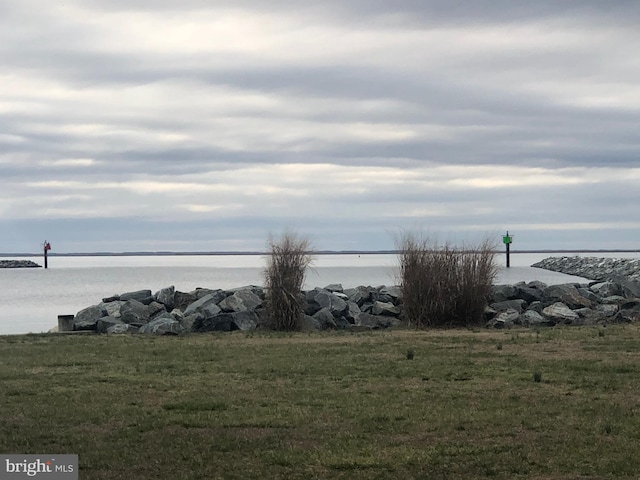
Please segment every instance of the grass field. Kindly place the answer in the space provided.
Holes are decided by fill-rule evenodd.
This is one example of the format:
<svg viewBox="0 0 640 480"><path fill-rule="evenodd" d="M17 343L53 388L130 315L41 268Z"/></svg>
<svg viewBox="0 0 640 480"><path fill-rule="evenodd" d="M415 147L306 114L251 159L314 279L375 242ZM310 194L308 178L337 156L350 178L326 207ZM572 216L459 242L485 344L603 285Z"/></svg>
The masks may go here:
<svg viewBox="0 0 640 480"><path fill-rule="evenodd" d="M477 330L397 331L363 333L263 334L200 334L181 337L33 335L0 337L0 452L5 453L78 453L81 479L154 479L341 478L348 479L403 478L538 478L545 479L640 478L640 328L630 325L602 329L582 327L502 331Z"/></svg>

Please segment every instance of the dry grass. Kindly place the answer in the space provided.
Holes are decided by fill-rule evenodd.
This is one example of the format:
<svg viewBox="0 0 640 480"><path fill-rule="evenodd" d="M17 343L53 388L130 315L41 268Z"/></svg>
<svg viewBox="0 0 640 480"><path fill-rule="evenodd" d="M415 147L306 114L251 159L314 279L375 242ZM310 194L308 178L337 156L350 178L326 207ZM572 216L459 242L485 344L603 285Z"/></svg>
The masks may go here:
<svg viewBox="0 0 640 480"><path fill-rule="evenodd" d="M482 320L483 313L492 284L497 272L494 260L495 250L488 240L477 246L467 246L463 248L455 248L448 245L442 246L434 245L426 238L419 238L412 234L405 234L400 241L400 283L403 295L404 315L409 325L420 328L444 326L467 326L478 325Z"/></svg>
<svg viewBox="0 0 640 480"><path fill-rule="evenodd" d="M298 330L304 313L304 298L302 294L306 270L312 260L309 241L292 233L284 233L280 239L270 239L268 245L269 254L266 268L264 272L266 295L267 326L273 330L282 331Z"/></svg>

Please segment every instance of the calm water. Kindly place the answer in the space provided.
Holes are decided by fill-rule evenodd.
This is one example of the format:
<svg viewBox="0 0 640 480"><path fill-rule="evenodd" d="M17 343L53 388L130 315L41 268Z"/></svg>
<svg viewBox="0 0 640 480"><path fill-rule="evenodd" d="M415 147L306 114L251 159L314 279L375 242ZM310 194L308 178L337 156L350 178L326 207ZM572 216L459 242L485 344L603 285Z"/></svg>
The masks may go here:
<svg viewBox="0 0 640 480"><path fill-rule="evenodd" d="M57 325L57 316L61 314L74 314L85 307L99 303L103 297L141 289L157 290L172 285L178 290L187 292L198 287L227 289L245 285L261 285L264 257L244 255L222 256L58 257L49 257L49 269L0 269L0 334L13 334L46 331ZM307 275L307 289L332 283L340 283L346 288L361 285L392 285L397 283L397 256L371 254L367 255L319 255ZM511 254L511 269L501 268L496 283L515 283L519 281L539 280L551 284L586 280L528 267L550 254ZM638 258L640 254L600 254L596 255L628 258ZM25 258L41 264L42 258Z"/></svg>

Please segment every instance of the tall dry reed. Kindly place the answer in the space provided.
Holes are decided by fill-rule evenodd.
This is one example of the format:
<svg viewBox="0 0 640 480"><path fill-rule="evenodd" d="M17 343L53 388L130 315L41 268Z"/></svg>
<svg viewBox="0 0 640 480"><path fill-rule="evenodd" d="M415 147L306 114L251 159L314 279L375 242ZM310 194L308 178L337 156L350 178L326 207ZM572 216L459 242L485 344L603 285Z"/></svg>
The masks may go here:
<svg viewBox="0 0 640 480"><path fill-rule="evenodd" d="M419 328L443 326L467 326L481 323L485 306L497 272L495 262L495 246L487 240L476 246L456 248L449 245L439 246L425 238L420 238L413 234L405 234L399 241L400 281L403 295L404 315L410 326Z"/></svg>
<svg viewBox="0 0 640 480"><path fill-rule="evenodd" d="M275 330L298 330L304 314L304 297L302 293L306 270L312 260L310 245L308 239L300 237L293 233L288 232L283 234L279 239L270 238L268 242L268 252L267 265L264 272L266 295L265 307L267 315L267 326Z"/></svg>

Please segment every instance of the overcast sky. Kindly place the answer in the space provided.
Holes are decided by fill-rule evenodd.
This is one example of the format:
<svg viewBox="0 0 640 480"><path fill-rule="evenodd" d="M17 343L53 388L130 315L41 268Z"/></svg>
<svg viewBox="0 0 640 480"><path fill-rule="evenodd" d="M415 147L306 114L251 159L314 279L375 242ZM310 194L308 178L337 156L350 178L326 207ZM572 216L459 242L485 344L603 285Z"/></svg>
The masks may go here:
<svg viewBox="0 0 640 480"><path fill-rule="evenodd" d="M474 242L486 235L498 241L506 229L515 235L513 249L584 248L640 248L640 1L531 0L326 0L318 3L287 0L62 0L0 0L0 252L37 252L46 238L56 252L262 250L268 236L290 228L308 237L317 249L390 249L401 230L420 230L453 243Z"/></svg>

